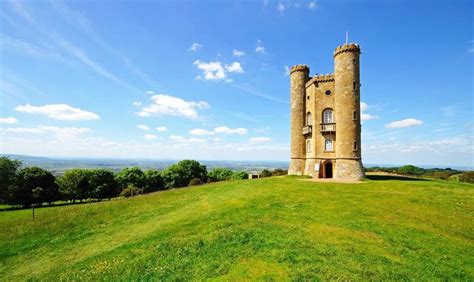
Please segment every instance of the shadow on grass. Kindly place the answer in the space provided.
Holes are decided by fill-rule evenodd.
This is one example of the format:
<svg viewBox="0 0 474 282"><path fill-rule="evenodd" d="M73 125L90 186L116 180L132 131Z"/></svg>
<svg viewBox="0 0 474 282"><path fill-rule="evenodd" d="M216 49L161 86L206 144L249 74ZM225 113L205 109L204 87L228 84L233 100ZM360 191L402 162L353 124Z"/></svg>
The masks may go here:
<svg viewBox="0 0 474 282"><path fill-rule="evenodd" d="M408 181L430 181L426 179L416 178L405 176L387 175L366 175L366 179L373 180L389 180Z"/></svg>

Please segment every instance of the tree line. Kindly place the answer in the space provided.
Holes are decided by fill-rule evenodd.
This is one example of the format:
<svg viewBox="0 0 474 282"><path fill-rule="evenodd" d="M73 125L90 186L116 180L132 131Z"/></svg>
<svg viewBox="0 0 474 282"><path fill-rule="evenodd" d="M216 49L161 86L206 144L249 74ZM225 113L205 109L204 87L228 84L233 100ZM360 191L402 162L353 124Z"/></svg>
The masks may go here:
<svg viewBox="0 0 474 282"><path fill-rule="evenodd" d="M23 167L21 161L11 159L7 157L0 157L0 203L25 207L29 207L33 205L51 204L58 201L65 201L73 204L78 201L91 200L99 201L120 196L128 197L134 195L213 182L235 179L248 179L248 174L243 171L236 172L225 168L215 168L208 172L205 166L194 160L184 160L172 165L161 171L153 169L143 170L137 167L125 168L116 173L106 169L69 169L59 176L53 175L50 171L37 167Z"/></svg>
<svg viewBox="0 0 474 282"><path fill-rule="evenodd" d="M368 172L382 172L395 174L400 175L416 177L445 180L465 182L470 183L474 183L474 171L462 171L450 168L429 168L427 169L418 167L411 165L406 165L399 167L378 167L378 166L366 168L365 171Z"/></svg>

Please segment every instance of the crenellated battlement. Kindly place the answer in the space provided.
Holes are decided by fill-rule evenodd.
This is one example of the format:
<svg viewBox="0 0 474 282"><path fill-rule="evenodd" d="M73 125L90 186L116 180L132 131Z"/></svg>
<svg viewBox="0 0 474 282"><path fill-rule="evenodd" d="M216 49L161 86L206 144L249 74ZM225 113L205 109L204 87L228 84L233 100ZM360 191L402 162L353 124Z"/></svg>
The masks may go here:
<svg viewBox="0 0 474 282"><path fill-rule="evenodd" d="M292 74L294 72L300 71L309 72L309 66L305 65L296 65L291 67L290 74Z"/></svg>
<svg viewBox="0 0 474 282"><path fill-rule="evenodd" d="M334 82L335 79L334 74L322 74L320 75L316 75L311 78L306 84L306 88L307 88L312 85L312 84L317 82L319 83Z"/></svg>
<svg viewBox="0 0 474 282"><path fill-rule="evenodd" d="M360 47L358 44L354 43L349 43L351 44L346 44L340 45L335 49L334 53L334 57L342 53L349 52L355 52L360 53L361 51Z"/></svg>

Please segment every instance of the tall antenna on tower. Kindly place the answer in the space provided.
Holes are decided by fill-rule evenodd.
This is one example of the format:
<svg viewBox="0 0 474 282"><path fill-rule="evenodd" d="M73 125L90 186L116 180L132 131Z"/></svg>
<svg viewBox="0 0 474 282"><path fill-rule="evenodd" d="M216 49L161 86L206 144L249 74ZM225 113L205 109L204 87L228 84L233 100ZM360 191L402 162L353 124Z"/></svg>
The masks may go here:
<svg viewBox="0 0 474 282"><path fill-rule="evenodd" d="M348 38L349 34L348 36L348 31L346 31L346 39L345 43L347 46L348 42Z"/></svg>

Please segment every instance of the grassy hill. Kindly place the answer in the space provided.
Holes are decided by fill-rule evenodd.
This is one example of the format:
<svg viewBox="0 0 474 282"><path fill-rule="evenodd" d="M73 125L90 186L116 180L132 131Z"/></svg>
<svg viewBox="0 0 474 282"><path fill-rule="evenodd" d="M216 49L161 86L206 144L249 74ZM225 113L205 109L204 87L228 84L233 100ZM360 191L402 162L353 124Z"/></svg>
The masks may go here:
<svg viewBox="0 0 474 282"><path fill-rule="evenodd" d="M78 280L117 279L152 279L181 280L212 278L227 280L244 279L284 280L297 279L451 279L474 280L474 185L439 181L405 180L371 180L358 184L316 183L294 177L286 177L220 183L155 193L134 198L97 203L37 209L37 220L31 221L31 210L0 212L0 277L4 280L40 279L45 280L72 279Z"/></svg>

